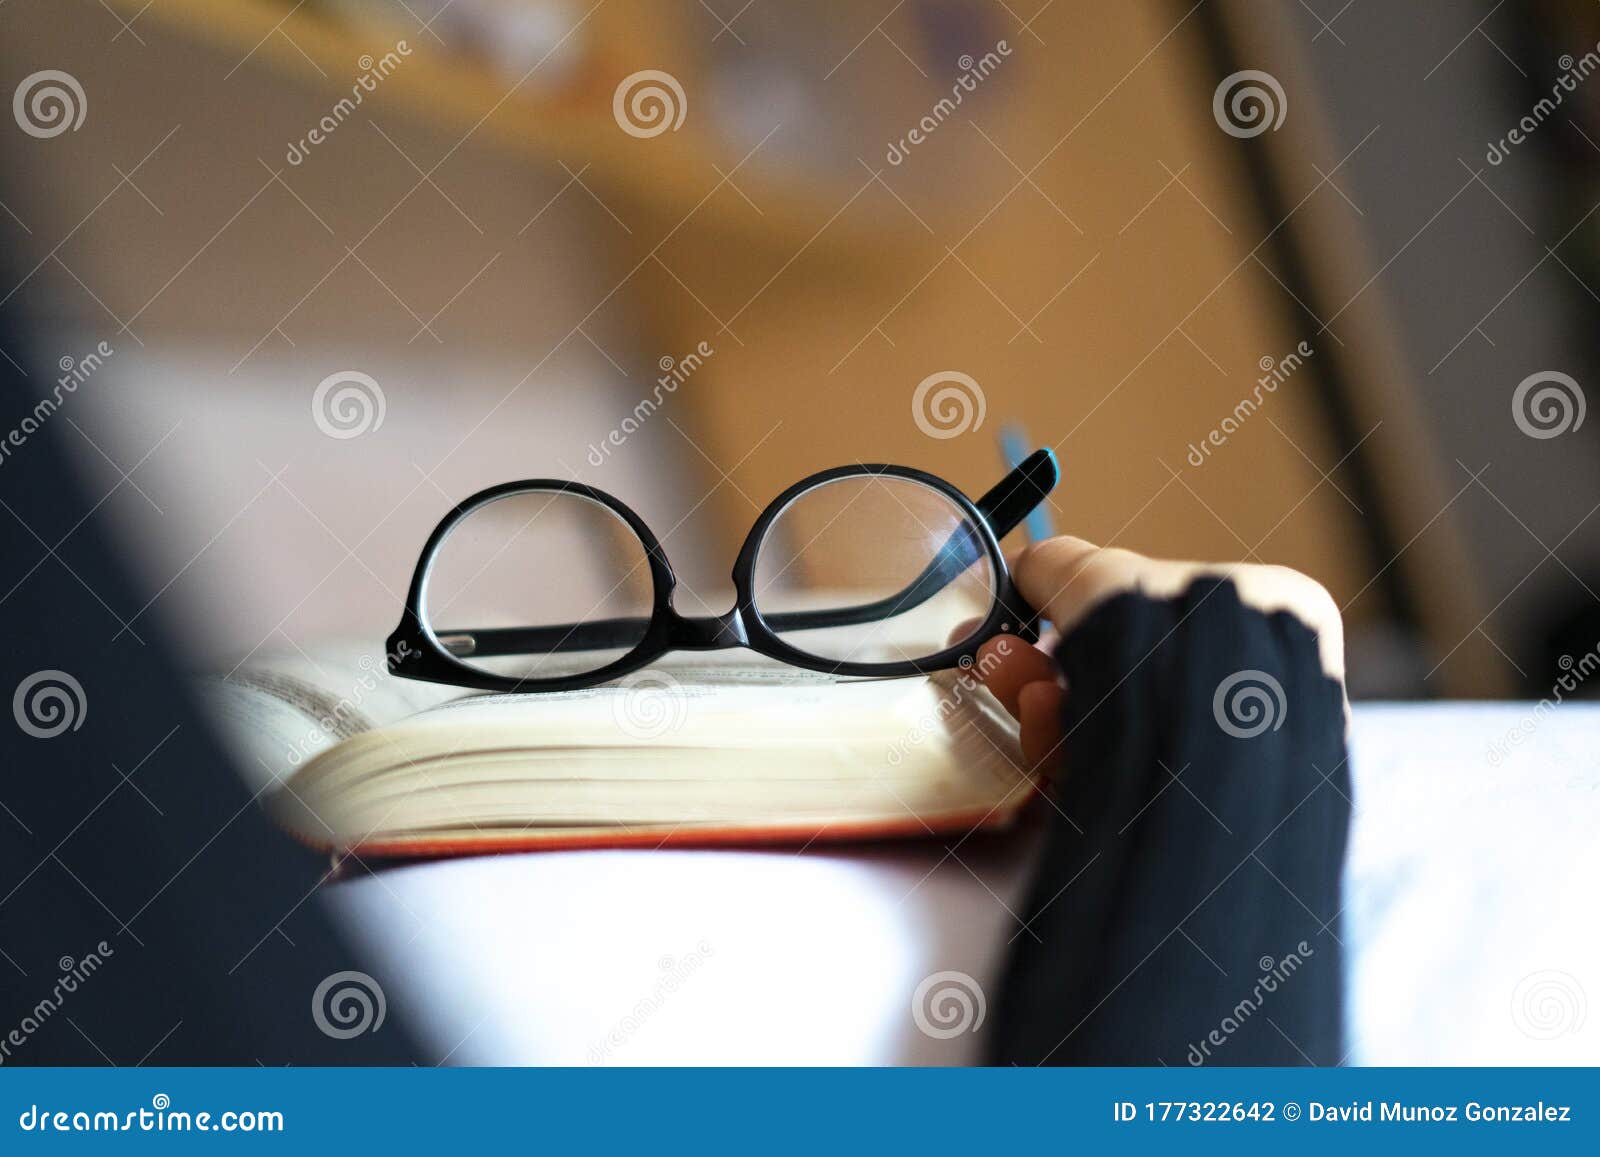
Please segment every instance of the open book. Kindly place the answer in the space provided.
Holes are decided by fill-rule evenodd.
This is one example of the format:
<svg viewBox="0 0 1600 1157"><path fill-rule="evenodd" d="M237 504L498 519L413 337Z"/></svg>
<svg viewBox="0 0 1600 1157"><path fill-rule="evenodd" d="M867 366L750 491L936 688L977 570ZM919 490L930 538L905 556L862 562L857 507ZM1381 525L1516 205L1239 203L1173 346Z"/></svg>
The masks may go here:
<svg viewBox="0 0 1600 1157"><path fill-rule="evenodd" d="M842 680L789 668L742 652L734 664L707 664L702 653L667 660L604 687L555 694L487 695L396 679L384 672L383 656L346 650L257 660L205 685L205 694L273 814L296 836L314 847L376 855L421 856L524 849L811 841L923 835L1005 825L1032 795L1012 720L970 673L952 671L921 679Z"/></svg>

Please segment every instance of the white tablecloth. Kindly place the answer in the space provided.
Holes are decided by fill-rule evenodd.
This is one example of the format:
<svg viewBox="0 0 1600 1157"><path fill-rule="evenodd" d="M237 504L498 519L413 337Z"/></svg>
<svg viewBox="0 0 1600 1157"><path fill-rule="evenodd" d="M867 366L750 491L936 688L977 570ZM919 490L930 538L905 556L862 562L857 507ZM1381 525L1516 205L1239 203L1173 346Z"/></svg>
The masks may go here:
<svg viewBox="0 0 1600 1157"><path fill-rule="evenodd" d="M398 867L327 888L327 903L372 948L371 965L393 1012L417 1025L435 1059L460 1064L965 1063L981 1055L983 1028L943 1038L922 1032L911 1012L914 992L934 972L964 973L973 1010L994 996L1007 939L1014 935L1037 831L971 838L954 849L930 842L770 851L580 852L488 857ZM1353 723L1356 820L1348 864L1345 924L1350 1064L1599 1064L1600 948L1600 708L1574 704L1536 714L1531 704L1359 705Z"/></svg>

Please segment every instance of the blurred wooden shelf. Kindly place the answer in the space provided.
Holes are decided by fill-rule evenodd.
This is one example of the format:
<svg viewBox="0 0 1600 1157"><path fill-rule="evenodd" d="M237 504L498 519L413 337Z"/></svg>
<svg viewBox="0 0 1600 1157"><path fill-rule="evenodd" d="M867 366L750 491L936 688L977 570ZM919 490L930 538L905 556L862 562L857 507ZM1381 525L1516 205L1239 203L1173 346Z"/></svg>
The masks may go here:
<svg viewBox="0 0 1600 1157"><path fill-rule="evenodd" d="M821 255L859 265L877 264L885 252L917 243L903 212L879 213L857 204L850 214L840 213L855 187L751 162L738 169L738 191L717 188L741 158L714 133L690 121L674 132L645 141L620 130L610 110L616 80L629 73L610 37L590 28L591 45L575 74L559 91L538 94L481 61L442 50L422 33L396 23L391 35L407 40L411 52L368 99L393 103L448 129L488 141L533 160L582 169L601 193L619 198L689 233L791 252L803 245ZM357 62L364 56L380 56L392 47L390 28L351 26L335 15L278 0L164 0L153 6L142 0L107 0L111 6L268 65L300 81L345 94L361 73ZM742 197L760 208L731 213L694 213L713 196Z"/></svg>

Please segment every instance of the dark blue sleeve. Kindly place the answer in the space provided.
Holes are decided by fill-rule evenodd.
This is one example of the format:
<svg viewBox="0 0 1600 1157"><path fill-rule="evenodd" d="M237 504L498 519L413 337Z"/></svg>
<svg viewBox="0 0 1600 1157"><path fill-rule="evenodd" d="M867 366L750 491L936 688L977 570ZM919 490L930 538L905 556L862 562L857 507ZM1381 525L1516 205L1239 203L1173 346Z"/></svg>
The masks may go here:
<svg viewBox="0 0 1600 1157"><path fill-rule="evenodd" d="M1332 1065L1342 1061L1341 875L1352 805L1341 688L1321 668L1316 637L1297 617L1243 607L1232 582L1207 578L1167 601L1130 593L1108 601L1063 640L1056 655L1068 682L1063 743L1045 845L999 994L990 1060L996 1063L1114 1065Z"/></svg>

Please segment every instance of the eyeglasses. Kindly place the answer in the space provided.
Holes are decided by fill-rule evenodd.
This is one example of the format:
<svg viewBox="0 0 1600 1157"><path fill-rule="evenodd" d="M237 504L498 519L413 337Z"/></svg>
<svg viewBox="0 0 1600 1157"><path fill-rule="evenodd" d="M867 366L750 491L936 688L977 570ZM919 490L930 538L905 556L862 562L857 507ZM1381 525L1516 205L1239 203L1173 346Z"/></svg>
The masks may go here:
<svg viewBox="0 0 1600 1157"><path fill-rule="evenodd" d="M919 470L891 465L852 465L814 474L785 490L759 515L732 568L736 604L721 616L685 617L672 606L676 579L658 539L634 511L607 493L573 481L529 480L501 484L472 495L447 515L429 537L413 575L401 624L387 640L389 671L397 676L493 691L563 691L595 686L641 668L669 652L744 648L800 668L854 677L905 676L970 665L980 645L1003 632L1036 640L1038 614L1020 598L998 544L1054 489L1060 475L1053 452L1040 449L975 502L945 480Z"/></svg>

